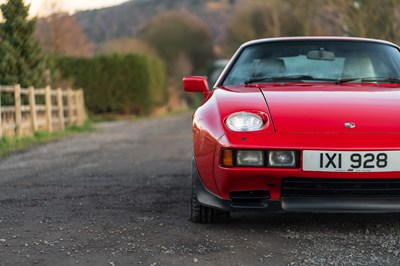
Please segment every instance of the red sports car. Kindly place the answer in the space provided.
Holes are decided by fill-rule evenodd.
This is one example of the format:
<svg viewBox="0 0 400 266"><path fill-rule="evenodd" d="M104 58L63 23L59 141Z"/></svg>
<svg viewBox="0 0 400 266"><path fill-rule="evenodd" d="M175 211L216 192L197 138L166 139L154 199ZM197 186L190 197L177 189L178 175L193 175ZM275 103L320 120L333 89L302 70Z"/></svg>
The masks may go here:
<svg viewBox="0 0 400 266"><path fill-rule="evenodd" d="M183 83L186 91L203 93L205 101L193 114L193 133L194 153L192 172L193 179L191 217L192 221L203 223L225 220L232 211L313 212L400 212L400 48L393 43L372 39L325 37L304 37L300 38L277 38L257 40L243 44L231 59L211 91L208 87L206 78L197 76L185 77Z"/></svg>

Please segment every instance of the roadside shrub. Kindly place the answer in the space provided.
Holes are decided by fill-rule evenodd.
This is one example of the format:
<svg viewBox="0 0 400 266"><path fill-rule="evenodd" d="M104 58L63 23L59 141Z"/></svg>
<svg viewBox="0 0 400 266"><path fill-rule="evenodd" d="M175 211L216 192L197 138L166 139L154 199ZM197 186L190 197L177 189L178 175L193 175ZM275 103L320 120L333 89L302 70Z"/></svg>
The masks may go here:
<svg viewBox="0 0 400 266"><path fill-rule="evenodd" d="M93 58L80 58L64 57L55 59L55 66L63 80L72 80L73 86L84 89L86 105L90 112L95 114L104 113L143 114L147 114L151 112L154 107L163 105L167 102L168 98L165 69L164 64L156 58L144 55L115 55L109 56L97 56Z"/></svg>
<svg viewBox="0 0 400 266"><path fill-rule="evenodd" d="M156 17L143 27L138 34L138 38L147 43L156 50L157 54L161 57L168 66L168 74L180 81L183 74L201 73L214 58L211 33L208 29L206 24L199 18L187 11L173 11L164 13ZM188 69L192 70L188 73L184 73Z"/></svg>

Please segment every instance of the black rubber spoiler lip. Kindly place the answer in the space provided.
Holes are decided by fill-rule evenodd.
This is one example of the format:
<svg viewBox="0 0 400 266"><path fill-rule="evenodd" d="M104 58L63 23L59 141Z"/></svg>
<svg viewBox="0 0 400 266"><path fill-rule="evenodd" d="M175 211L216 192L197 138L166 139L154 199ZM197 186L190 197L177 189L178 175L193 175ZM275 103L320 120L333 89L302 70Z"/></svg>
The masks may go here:
<svg viewBox="0 0 400 266"><path fill-rule="evenodd" d="M282 198L282 208L287 212L332 213L393 213L400 212L400 198L336 198Z"/></svg>

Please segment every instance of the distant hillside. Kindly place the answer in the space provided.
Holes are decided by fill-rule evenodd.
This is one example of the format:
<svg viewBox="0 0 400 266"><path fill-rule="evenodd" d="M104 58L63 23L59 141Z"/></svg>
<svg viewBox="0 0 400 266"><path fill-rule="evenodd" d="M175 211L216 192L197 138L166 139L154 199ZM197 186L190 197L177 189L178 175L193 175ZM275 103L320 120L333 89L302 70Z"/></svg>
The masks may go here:
<svg viewBox="0 0 400 266"><path fill-rule="evenodd" d="M186 9L193 13L203 20L208 26L215 40L215 43L219 44L223 41L225 34L225 23L228 16L232 9L234 0L210 0L206 1L202 0L132 0L117 6L96 10L77 12L76 17L90 40L95 43L100 43L118 38L135 36L139 29L142 27L154 17L162 12L182 9Z"/></svg>

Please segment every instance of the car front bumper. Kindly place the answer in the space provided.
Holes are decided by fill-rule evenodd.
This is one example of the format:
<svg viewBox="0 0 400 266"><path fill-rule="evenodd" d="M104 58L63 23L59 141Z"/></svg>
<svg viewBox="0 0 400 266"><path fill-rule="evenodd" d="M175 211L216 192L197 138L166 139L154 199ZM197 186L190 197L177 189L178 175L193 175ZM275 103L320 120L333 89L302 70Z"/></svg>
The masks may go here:
<svg viewBox="0 0 400 266"><path fill-rule="evenodd" d="M369 197L368 195L364 196L356 195L352 196L350 192L347 196L343 195L335 196L331 195L310 197L311 196L283 196L278 199L273 199L269 190L265 189L239 190L231 191L228 199L219 197L206 188L197 169L195 159L192 160L193 175L196 191L196 195L198 200L202 205L226 211L256 211L279 212L298 212L321 213L387 213L400 212L400 197L380 196Z"/></svg>

